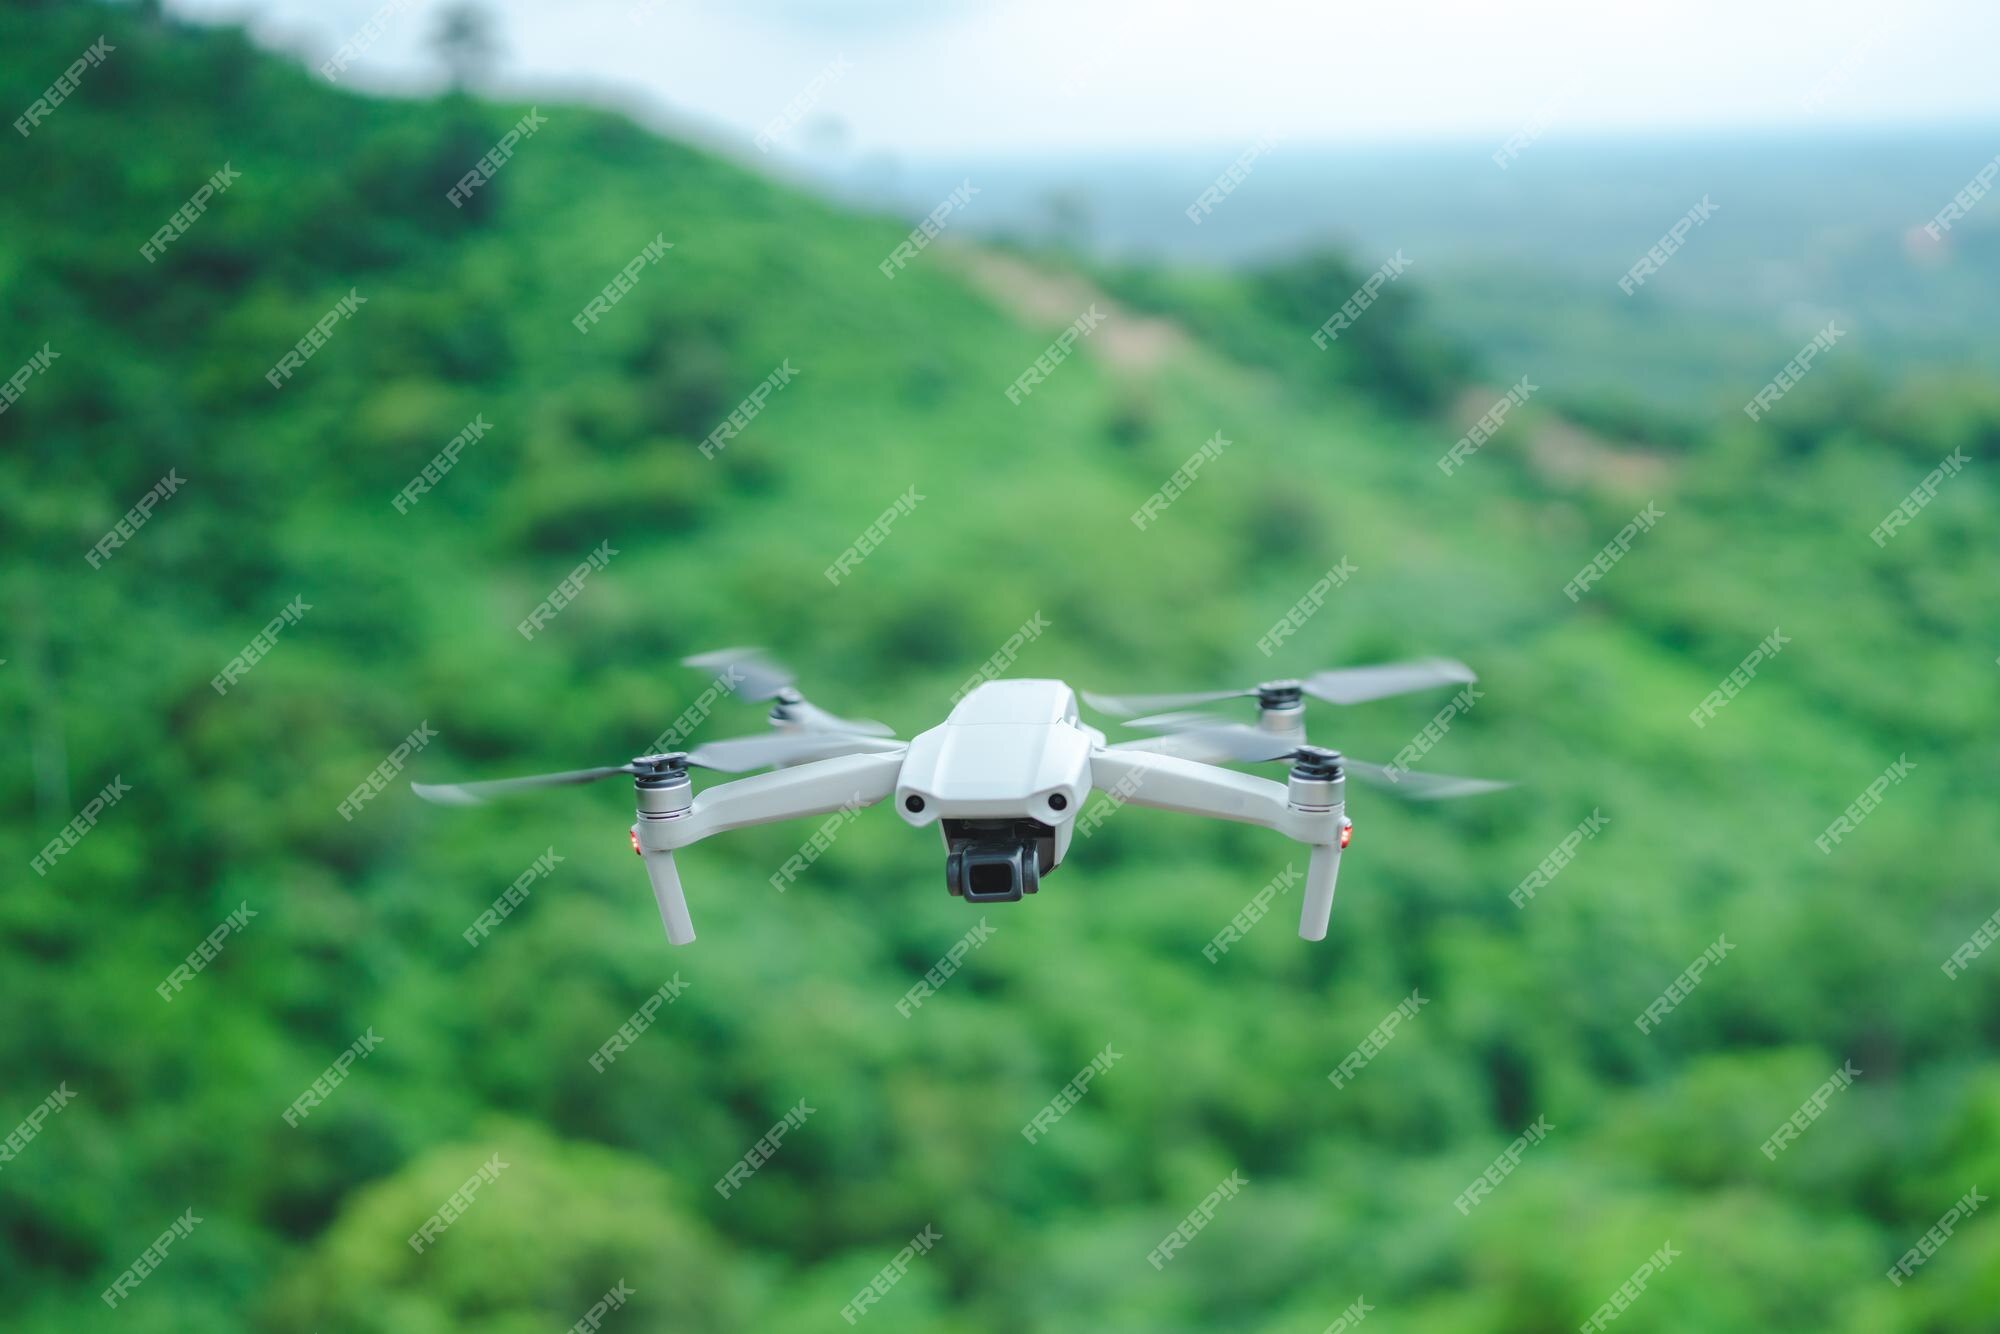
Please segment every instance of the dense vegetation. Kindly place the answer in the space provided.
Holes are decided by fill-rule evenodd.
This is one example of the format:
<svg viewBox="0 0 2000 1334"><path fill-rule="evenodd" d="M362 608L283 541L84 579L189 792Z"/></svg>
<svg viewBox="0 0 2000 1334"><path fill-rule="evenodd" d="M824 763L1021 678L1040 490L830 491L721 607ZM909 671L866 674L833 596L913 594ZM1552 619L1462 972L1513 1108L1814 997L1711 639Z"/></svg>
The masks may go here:
<svg viewBox="0 0 2000 1334"><path fill-rule="evenodd" d="M1989 386L1808 379L1767 419L1607 439L1532 401L1454 476L1434 463L1492 398L1390 300L1324 353L1304 337L1368 266L1300 260L1291 288L1121 273L1111 280L940 243L888 281L877 269L909 223L838 211L606 114L560 105L462 211L445 194L529 107L352 97L220 30L183 30L115 10L0 11L0 105L28 106L101 31L116 49L41 126L0 153L0 377L49 344L60 354L0 418L0 683L8 886L0 905L0 1130L64 1087L75 1097L0 1167L0 1286L8 1329L517 1330L565 1328L622 1279L635 1293L606 1329L822 1330L928 1224L943 1237L864 1318L870 1330L1321 1330L1362 1297L1373 1330L1575 1329L1665 1243L1680 1251L1617 1323L1630 1331L2000 1329L2000 1222L1981 1210L1899 1288L1882 1276L1962 1194L2000 1184L2000 957L1939 966L2000 904L1994 789L1993 527L2000 399ZM658 737L707 684L677 659L727 642L771 642L828 707L920 730L1022 621L1048 620L1010 672L1156 690L1268 676L1256 639L1343 557L1358 571L1278 657L1279 670L1440 650L1477 664L1485 694L1422 765L1520 779L1513 792L1435 808L1355 792L1356 836L1326 944L1297 941L1287 900L1213 965L1201 948L1294 853L1277 838L1128 807L1085 844L907 1019L895 1003L982 916L944 893L938 848L878 810L852 823L786 893L767 882L811 826L750 830L682 857L700 943L670 952L625 837L626 795L597 788L464 813L414 802L402 782L615 762ZM1445 702L1421 697L1314 715L1316 736L1386 760ZM1002 391L1094 299L1107 322L1018 407ZM1127 517L1217 430L1233 443L1151 529ZM1867 534L1952 449L1972 460L1886 548ZM113 1314L97 1296L187 1209L202 1220ZM1703 729L1688 714L1775 627L1793 640ZM1562 587L1648 502L1665 514L1580 602ZM1758 1148L1845 1061L1862 1075L1774 1162ZM924 498L838 588L821 571L910 486ZM1593 811L1610 822L1525 909L1508 892ZM151 265L139 248L225 162L242 175ZM115 776L132 789L43 877L27 864ZM1040 1143L1019 1129L1108 1043L1120 1057ZM1916 767L1830 855L1813 841L1899 755ZM602 542L617 554L533 641L514 627ZM1162 1271L1146 1256L1232 1171L1249 1182ZM185 482L99 570L83 554L171 469ZM658 235L674 245L586 335L570 319ZM1538 1116L1554 1128L1469 1216L1453 1201ZM1413 988L1429 1002L1342 1088L1326 1077ZM563 859L475 950L461 933L550 847ZM697 445L784 361L797 376L712 460ZM814 1111L729 1199L711 1186L802 1098ZM264 373L350 290L366 300L279 389ZM439 735L350 821L336 808L421 723ZM490 429L407 514L390 501L475 416ZM1721 935L1733 948L1649 1035L1633 1019ZM421 1255L405 1241L496 1153L508 1166ZM209 683L295 597L310 607L226 695ZM601 1074L589 1057L673 978L686 990ZM241 904L256 912L169 1001L155 990ZM283 1113L366 1034L381 1040L296 1128ZM698 737L761 727L758 709L726 701Z"/></svg>

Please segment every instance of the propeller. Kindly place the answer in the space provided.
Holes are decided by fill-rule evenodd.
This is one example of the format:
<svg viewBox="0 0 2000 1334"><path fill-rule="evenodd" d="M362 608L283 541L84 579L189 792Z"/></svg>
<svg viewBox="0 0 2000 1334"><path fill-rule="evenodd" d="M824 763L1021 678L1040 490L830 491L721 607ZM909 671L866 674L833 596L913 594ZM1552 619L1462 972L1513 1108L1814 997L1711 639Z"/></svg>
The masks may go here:
<svg viewBox="0 0 2000 1334"><path fill-rule="evenodd" d="M693 767L726 773L739 773L758 768L827 758L882 747L868 739L834 734L781 732L708 742L691 751L639 757L626 764L512 778L456 784L411 784L413 791L423 799L443 805L478 805L492 798L518 791L589 783L617 775L663 775Z"/></svg>
<svg viewBox="0 0 2000 1334"><path fill-rule="evenodd" d="M1255 763L1299 759L1323 764L1336 763L1347 773L1412 800L1437 800L1501 790L1514 785L1509 782L1399 770L1350 757L1291 738L1198 714L1171 714L1156 722L1167 729L1165 735L1182 743L1171 753L1212 763L1229 762Z"/></svg>
<svg viewBox="0 0 2000 1334"><path fill-rule="evenodd" d="M733 691L746 701L776 700L775 714L813 730L885 737L893 736L893 729L876 720L840 718L806 701L795 687L795 673L756 646L736 646L684 658L684 665L710 670L734 680Z"/></svg>
<svg viewBox="0 0 2000 1334"><path fill-rule="evenodd" d="M1334 669L1297 680L1278 680L1243 689L1150 695L1106 695L1084 690L1083 698L1097 710L1120 718L1230 699L1300 691L1332 704L1354 704L1443 685L1475 682L1476 674L1462 662L1445 658L1427 658L1406 662Z"/></svg>

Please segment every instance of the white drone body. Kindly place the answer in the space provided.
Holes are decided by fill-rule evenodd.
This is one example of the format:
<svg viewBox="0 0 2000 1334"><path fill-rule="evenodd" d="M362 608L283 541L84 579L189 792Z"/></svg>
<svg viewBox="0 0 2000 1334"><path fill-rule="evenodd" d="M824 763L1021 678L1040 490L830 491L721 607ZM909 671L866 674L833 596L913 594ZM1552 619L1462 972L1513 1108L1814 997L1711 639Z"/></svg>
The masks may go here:
<svg viewBox="0 0 2000 1334"><path fill-rule="evenodd" d="M1265 826L1312 847L1299 932L1308 941L1325 938L1341 850L1348 828L1339 778L1278 783L1147 748L1150 742L1114 747L1079 718L1075 692L1059 680L1007 680L984 683L961 700L944 723L895 748L870 740L868 752L812 761L709 788L690 800L680 784L666 801L649 803L642 788L636 835L671 943L686 944L695 938L673 854L704 838L743 826L871 805L891 796L906 824L942 827L953 891L975 903L1019 900L1067 853L1079 813L1092 789L1112 791L1127 803Z"/></svg>
<svg viewBox="0 0 2000 1334"><path fill-rule="evenodd" d="M1073 691L1059 682L1040 680L987 682L966 695L942 724L913 739L895 784L895 803L900 816L914 828L938 824L941 830L1029 822L1052 830L1047 868L1037 865L1036 876L1062 861L1092 785L1091 753L1105 744L1104 734L1081 724ZM975 902L989 896L975 891ZM980 860L977 868L997 864ZM949 857L952 840L945 834Z"/></svg>
<svg viewBox="0 0 2000 1334"><path fill-rule="evenodd" d="M467 805L503 789L590 781L620 773L632 775L638 801L632 844L644 861L670 943L684 946L695 938L675 854L704 839L743 827L864 807L889 799L907 825L938 828L947 853L947 888L972 903L1008 902L1034 893L1071 847L1077 819L1093 790L1108 793L1112 801L1261 826L1310 849L1298 934L1315 942L1326 935L1342 849L1352 835L1343 797L1346 773L1403 787L1403 795L1421 798L1462 795L1505 785L1396 772L1305 744L1300 691L1344 703L1472 677L1468 670L1448 660L1355 669L1199 697L1257 696L1261 708L1256 729L1197 715L1167 715L1151 723L1180 730L1116 745L1080 718L1077 693L1060 680L989 680L962 697L944 722L906 742L880 735L880 724L849 722L805 702L783 670L750 650L730 650L690 662L728 665L747 697L773 699L771 735L710 743L687 753L641 757L630 764L533 778L415 789L431 801ZM1281 783L1225 768L1206 760L1293 760L1288 782ZM773 771L693 791L688 766L728 770L776 765ZM1191 697L1090 697L1096 708L1118 714Z"/></svg>

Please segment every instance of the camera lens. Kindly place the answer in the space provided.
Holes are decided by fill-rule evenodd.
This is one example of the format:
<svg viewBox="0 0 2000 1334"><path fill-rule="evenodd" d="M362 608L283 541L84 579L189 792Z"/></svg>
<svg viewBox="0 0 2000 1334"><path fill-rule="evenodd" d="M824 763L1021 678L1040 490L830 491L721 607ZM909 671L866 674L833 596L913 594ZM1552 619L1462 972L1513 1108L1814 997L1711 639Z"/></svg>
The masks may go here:
<svg viewBox="0 0 2000 1334"><path fill-rule="evenodd" d="M924 809L925 803L922 797L912 794L905 799L905 809L911 813L919 813Z"/></svg>
<svg viewBox="0 0 2000 1334"><path fill-rule="evenodd" d="M1034 886L1035 874L1034 850L1017 845L989 843L966 845L953 849L947 859L947 883L952 892L971 902L1015 902Z"/></svg>
<svg viewBox="0 0 2000 1334"><path fill-rule="evenodd" d="M1066 809L1068 802L1067 797L1061 793L1053 793L1048 798L1048 804L1051 809L1058 811Z"/></svg>
<svg viewBox="0 0 2000 1334"><path fill-rule="evenodd" d="M1015 892L1015 867L1006 861L975 861L969 868L969 889L971 896L977 899L988 899L1009 895Z"/></svg>

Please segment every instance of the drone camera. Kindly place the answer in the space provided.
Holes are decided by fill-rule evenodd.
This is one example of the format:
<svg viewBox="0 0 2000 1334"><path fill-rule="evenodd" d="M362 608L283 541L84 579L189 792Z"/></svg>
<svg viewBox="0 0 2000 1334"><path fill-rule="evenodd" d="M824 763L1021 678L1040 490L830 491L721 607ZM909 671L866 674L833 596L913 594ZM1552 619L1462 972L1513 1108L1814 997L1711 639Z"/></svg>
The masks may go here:
<svg viewBox="0 0 2000 1334"><path fill-rule="evenodd" d="M957 892L969 902L1007 902L1020 900L1035 877L1034 862L1023 857L1023 848L994 846L970 848L948 856L948 872L958 887Z"/></svg>
<svg viewBox="0 0 2000 1334"><path fill-rule="evenodd" d="M1055 829L1034 820L954 820L944 820L947 849L946 879L949 892L972 903L1013 902L1038 891L1041 875L1053 867Z"/></svg>

